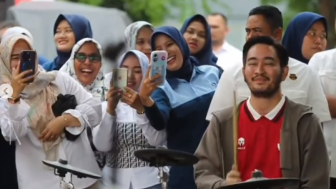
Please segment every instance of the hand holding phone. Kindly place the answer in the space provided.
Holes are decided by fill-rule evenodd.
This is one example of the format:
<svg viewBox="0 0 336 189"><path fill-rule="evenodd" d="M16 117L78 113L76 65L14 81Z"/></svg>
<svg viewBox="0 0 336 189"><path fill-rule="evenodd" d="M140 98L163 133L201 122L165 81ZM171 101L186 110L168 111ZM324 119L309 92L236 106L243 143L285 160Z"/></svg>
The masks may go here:
<svg viewBox="0 0 336 189"><path fill-rule="evenodd" d="M27 70L20 73L19 74L19 69L12 68L12 73L11 86L13 89L13 93L11 97L14 99L16 99L20 97L20 95L23 91L26 85L27 86L29 83L29 81L34 80L35 75L30 75L34 72L31 70Z"/></svg>
<svg viewBox="0 0 336 189"><path fill-rule="evenodd" d="M168 54L166 51L153 51L151 54L151 72L150 76L152 79L155 75L159 75L161 76L161 80L164 81L166 77L167 62ZM160 86L163 85L163 81L160 85Z"/></svg>

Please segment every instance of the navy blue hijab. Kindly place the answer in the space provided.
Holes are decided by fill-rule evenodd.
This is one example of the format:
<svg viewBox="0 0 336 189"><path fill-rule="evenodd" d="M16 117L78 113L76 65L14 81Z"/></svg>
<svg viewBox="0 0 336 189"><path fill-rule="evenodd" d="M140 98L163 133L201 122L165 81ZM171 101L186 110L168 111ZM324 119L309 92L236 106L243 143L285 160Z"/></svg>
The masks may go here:
<svg viewBox="0 0 336 189"><path fill-rule="evenodd" d="M293 58L307 64L310 61L303 57L302 50L303 40L305 36L310 29L316 22L321 21L324 25L326 32L328 31L326 18L321 15L311 12L304 12L297 14L294 18L289 24L287 28L282 41L282 45L285 47L288 52L289 57Z"/></svg>
<svg viewBox="0 0 336 189"><path fill-rule="evenodd" d="M195 65L199 65L199 63L196 58L190 56L190 51L187 43L178 29L174 27L170 26L165 26L155 29L151 37L151 46L152 50L155 50L155 38L159 35L165 35L172 39L178 46L180 49L182 53L183 58L183 62L182 66L179 70L175 71L171 71L167 70L167 78L176 78L185 79L189 81L191 77L194 64Z"/></svg>
<svg viewBox="0 0 336 189"><path fill-rule="evenodd" d="M194 21L199 21L204 25L206 32L206 39L204 47L197 53L192 55L195 56L197 58L201 65L216 65L218 58L213 54L212 43L210 26L209 26L207 21L205 17L199 14L197 14L187 19L180 30L180 31L183 35L186 31L189 25Z"/></svg>
<svg viewBox="0 0 336 189"><path fill-rule="evenodd" d="M53 29L54 35L56 34L57 28L61 21L65 20L68 22L72 29L74 33L75 37L75 44L79 41L84 38L92 38L93 36L91 25L88 19L83 16L79 15L71 14L60 14L56 20ZM57 49L57 56L54 60L53 62L44 64L43 67L48 71L55 70L59 70L63 65L70 57L71 53L71 49L69 52L62 52Z"/></svg>

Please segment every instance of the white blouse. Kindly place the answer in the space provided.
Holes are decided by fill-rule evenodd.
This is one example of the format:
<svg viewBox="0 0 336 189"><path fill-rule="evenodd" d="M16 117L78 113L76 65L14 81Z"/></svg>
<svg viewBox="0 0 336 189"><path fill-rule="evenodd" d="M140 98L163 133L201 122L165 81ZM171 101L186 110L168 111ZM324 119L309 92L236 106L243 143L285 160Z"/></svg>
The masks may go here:
<svg viewBox="0 0 336 189"><path fill-rule="evenodd" d="M4 114L1 114L1 130L5 139L9 141L16 141L16 164L19 188L22 189L38 189L42 188L55 189L60 189L60 177L54 175L54 169L46 167L41 161L45 159L45 154L42 148L42 144L29 128L29 124L27 119L27 115L30 109L29 105L22 100L17 104L9 104L6 99L0 99L0 107ZM72 134L76 135L82 133L78 139L74 141L63 140L60 146L60 158L67 160L70 165L98 174L102 174L96 161L88 140L85 130L86 127L95 127L100 123L102 115L100 102L93 99L92 95L85 90L81 85L72 78L66 74L58 72L57 76L53 83L59 88L60 93L65 94L71 94L75 95L78 105L75 109L65 111L64 114L70 114L79 119L81 126L75 128L67 127L66 130ZM87 188L96 182L96 180L87 178L80 179L73 175L73 183L76 189L80 189ZM66 179L70 179L68 173Z"/></svg>
<svg viewBox="0 0 336 189"><path fill-rule="evenodd" d="M106 164L103 170L103 176L102 181L104 185L113 187L119 189L129 189L132 184L132 189L140 189L149 187L154 185L159 184L158 173L158 169L154 167L149 167L149 164L138 159L134 155L134 151L142 149L151 148L154 146L160 146L166 143L166 131L156 131L150 124L145 114L137 114L136 111L125 103L119 102L116 109L117 116L115 117L106 112L107 106L107 102L102 102L102 110L104 113L101 124L93 129L93 143L99 151L107 152Z"/></svg>

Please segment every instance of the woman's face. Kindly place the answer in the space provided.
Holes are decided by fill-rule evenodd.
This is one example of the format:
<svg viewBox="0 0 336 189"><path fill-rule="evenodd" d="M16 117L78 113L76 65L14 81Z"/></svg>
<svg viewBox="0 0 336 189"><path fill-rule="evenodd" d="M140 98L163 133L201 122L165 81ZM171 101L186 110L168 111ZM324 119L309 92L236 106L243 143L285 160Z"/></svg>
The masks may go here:
<svg viewBox="0 0 336 189"><path fill-rule="evenodd" d="M198 21L193 21L187 28L187 29L183 35L188 44L191 54L196 54L202 50L205 44L206 40L206 32L205 27L202 22Z"/></svg>
<svg viewBox="0 0 336 189"><path fill-rule="evenodd" d="M150 42L153 31L150 27L146 26L144 27L142 27L138 32L136 39L136 50L138 50L145 54L148 58L149 59L150 59L151 51L151 46Z"/></svg>
<svg viewBox="0 0 336 189"><path fill-rule="evenodd" d="M181 51L178 45L169 37L165 35L161 34L159 34L159 35L155 37L155 50L163 50L167 52L168 54L167 65L167 69L170 71L176 71L180 69L182 67L183 63L183 56Z"/></svg>
<svg viewBox="0 0 336 189"><path fill-rule="evenodd" d="M31 50L32 50L29 45L25 40L19 40L14 44L10 58L10 64L11 68L13 68L17 69L19 65L20 61L20 54L22 51Z"/></svg>
<svg viewBox="0 0 336 189"><path fill-rule="evenodd" d="M128 87L135 91L137 91L139 88L141 84L143 77L142 69L138 58L134 55L133 54L129 54L125 59L121 67L123 68L127 68L128 70Z"/></svg>
<svg viewBox="0 0 336 189"><path fill-rule="evenodd" d="M75 35L70 25L66 20L62 20L57 27L56 32L54 36L55 43L56 45L58 50L62 52L70 52L75 44L76 42Z"/></svg>
<svg viewBox="0 0 336 189"><path fill-rule="evenodd" d="M101 60L101 56L97 47L95 43L91 42L85 42L81 47L75 54L74 57L74 63L75 73L78 79L83 86L86 86L92 84L96 78L99 72L102 65Z"/></svg>
<svg viewBox="0 0 336 189"><path fill-rule="evenodd" d="M305 59L310 60L310 59L315 53L320 52L326 50L327 42L327 32L324 26L323 22L319 21L313 24L313 25L308 31L303 40L302 47L302 54Z"/></svg>

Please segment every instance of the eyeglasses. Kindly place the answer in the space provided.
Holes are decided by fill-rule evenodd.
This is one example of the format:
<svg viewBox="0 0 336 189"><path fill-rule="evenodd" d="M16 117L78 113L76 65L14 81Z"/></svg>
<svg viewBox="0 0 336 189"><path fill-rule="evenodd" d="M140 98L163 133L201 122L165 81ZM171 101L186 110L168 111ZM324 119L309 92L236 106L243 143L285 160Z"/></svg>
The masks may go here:
<svg viewBox="0 0 336 189"><path fill-rule="evenodd" d="M101 57L96 55L87 55L83 53L77 53L74 58L78 61L82 63L84 63L88 58L89 60L89 62L94 63L100 62L101 61Z"/></svg>

